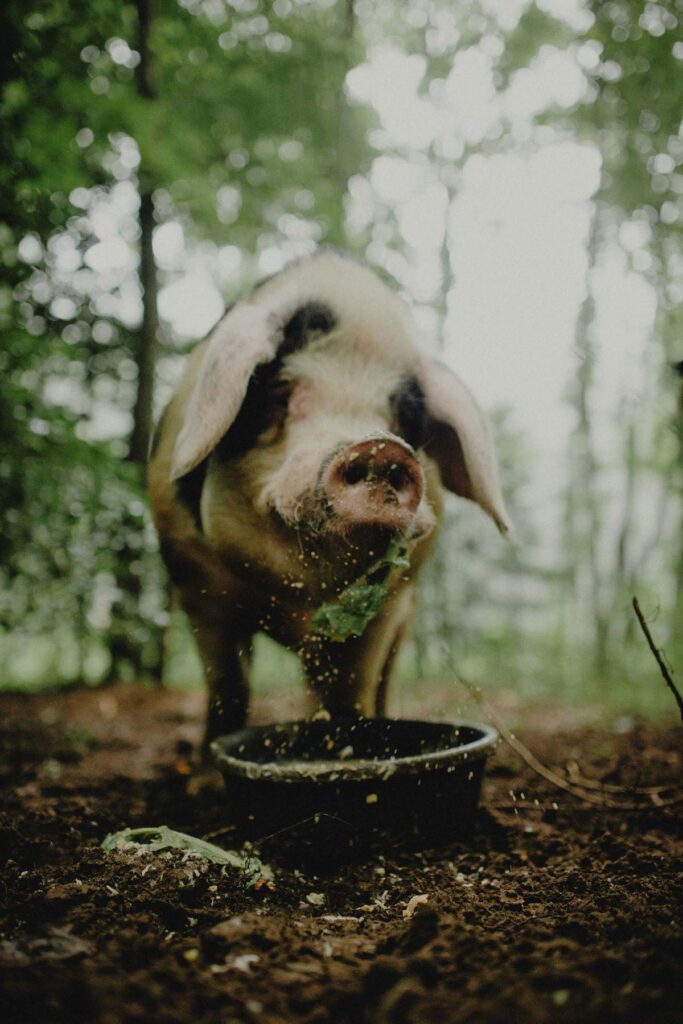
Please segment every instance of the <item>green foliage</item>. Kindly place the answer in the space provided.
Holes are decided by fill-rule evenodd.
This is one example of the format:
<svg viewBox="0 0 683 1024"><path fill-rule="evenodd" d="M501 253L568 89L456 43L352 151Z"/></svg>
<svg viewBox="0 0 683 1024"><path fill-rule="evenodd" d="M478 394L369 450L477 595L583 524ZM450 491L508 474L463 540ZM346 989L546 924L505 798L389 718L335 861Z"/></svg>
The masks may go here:
<svg viewBox="0 0 683 1024"><path fill-rule="evenodd" d="M0 319L5 340L0 357L0 411L7 426L0 440L0 587L0 635L40 638L52 632L59 647L78 652L68 676L87 676L88 653L105 646L110 677L159 674L165 613L165 579L156 555L140 470L123 461L136 389L137 313L130 314L131 297L139 286L134 258L119 270L99 271L93 253L104 244L93 225L99 211L118 217L118 236L134 247L138 236L136 192L154 191L158 219L184 217L188 235L225 241L252 252L283 239L282 216L308 224L311 238L342 242L344 175L361 166L364 152L364 113L347 109L341 92L344 77L359 48L346 30L345 6L296 4L283 16L262 0L246 5L173 3L155 6L146 48L136 5L99 0L90 3L50 0L31 7L11 0L4 10L0 119L2 150L0 162ZM107 405L113 426L97 427L96 416Z"/></svg>
<svg viewBox="0 0 683 1024"><path fill-rule="evenodd" d="M604 163L604 175L601 198L630 212L647 205L660 213L663 203L678 202L674 170L683 156L679 130L681 118L681 95L675 84L681 76L681 58L676 49L680 39L680 19L683 12L680 4L644 4L636 0L622 0L618 3L593 3L591 8L595 21L584 37L600 57L591 73L596 92L595 101L575 113L576 121L594 137L597 131Z"/></svg>
<svg viewBox="0 0 683 1024"><path fill-rule="evenodd" d="M323 604L316 612L311 623L311 632L338 642L342 642L349 638L362 636L370 622L378 615L388 595L390 573L397 568L409 569L410 563L407 557L405 546L392 539L384 555L374 563L364 575L346 588L338 597L336 602Z"/></svg>
<svg viewBox="0 0 683 1024"><path fill-rule="evenodd" d="M541 47L550 46L564 48L573 41L573 34L566 24L537 7L535 3L531 3L523 13L515 29L506 37L505 48L497 67L501 85L507 85L512 74L521 68L526 68L538 54Z"/></svg>

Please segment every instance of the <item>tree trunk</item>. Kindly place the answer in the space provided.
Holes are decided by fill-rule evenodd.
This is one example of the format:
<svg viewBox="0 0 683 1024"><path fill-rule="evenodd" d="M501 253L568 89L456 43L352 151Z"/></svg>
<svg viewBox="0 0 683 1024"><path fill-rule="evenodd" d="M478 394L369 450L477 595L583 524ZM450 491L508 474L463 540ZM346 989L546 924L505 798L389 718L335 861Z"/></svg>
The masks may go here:
<svg viewBox="0 0 683 1024"><path fill-rule="evenodd" d="M138 385L133 414L134 423L130 441L130 459L142 466L147 462L153 422L153 403L154 377L157 354L158 334L158 311L157 307L158 289L157 271L152 248L152 241L155 222L154 215L154 203L151 190L141 190L139 218L140 232L140 284L143 297L143 317L137 341L135 360L138 370Z"/></svg>
<svg viewBox="0 0 683 1024"><path fill-rule="evenodd" d="M154 375L157 353L158 319L158 280L152 245L155 222L154 213L153 186L146 178L144 163L139 170L140 192L139 221L140 237L140 265L139 278L143 301L143 315L134 356L138 371L138 384L133 413L133 427L130 440L129 459L143 466L148 457L153 421L153 405ZM136 69L136 84L139 97L152 102L156 96L153 79L153 66L149 43L153 17L153 0L136 0L138 23L137 49L140 55L140 61Z"/></svg>
<svg viewBox="0 0 683 1024"><path fill-rule="evenodd" d="M329 221L326 241L330 244L345 247L348 243L345 226L344 198L347 192L349 178L357 169L349 141L352 137L351 112L344 89L346 74L353 65L352 56L356 23L355 0L344 0L339 11L339 35L341 43L338 53L338 63L335 73L338 77L338 85L331 115L334 119L335 128L332 145L328 154L327 175L335 182L338 192L335 215Z"/></svg>
<svg viewBox="0 0 683 1024"><path fill-rule="evenodd" d="M672 622L672 629L671 640L678 645L680 644L681 624L683 620L683 515L682 518L679 533L679 544L675 572L674 614ZM683 360L674 365L674 372L678 375L679 381L678 404L675 416L675 429L678 440L679 449L678 458L680 500L679 507L682 514L683 514Z"/></svg>
<svg viewBox="0 0 683 1024"><path fill-rule="evenodd" d="M624 452L625 458L625 489L622 505L622 516L615 551L615 566L614 570L611 620L620 633L619 640L624 643L630 635L634 617L629 611L624 615L622 609L628 606L627 597L627 583L632 577L632 546L634 530L634 516L638 477L638 462L636 422L626 400L622 400L619 420L625 424Z"/></svg>
<svg viewBox="0 0 683 1024"><path fill-rule="evenodd" d="M579 359L577 370L574 403L577 415L577 423L573 440L573 460L574 478L568 485L576 490L573 496L575 535L578 545L571 553L576 565L577 598L588 609L591 619L590 624L593 642L593 666L599 674L605 669L607 660L608 622L604 600L602 575L599 562L599 551L602 528L601 502L598 491L600 478L599 466L594 447L594 436L590 402L594 376L595 352L592 334L595 315L595 304L590 283L590 271L594 265L599 242L599 207L596 207L588 245L587 294L578 317L576 336L576 346Z"/></svg>
<svg viewBox="0 0 683 1024"><path fill-rule="evenodd" d="M133 354L138 373L128 458L142 468L147 462L152 434L154 411L153 405L154 383L158 343L158 274L153 252L153 234L155 225L154 186L146 172L143 158L138 174L140 203L138 216L140 244L139 255L139 280L143 306L143 315ZM136 86L139 98L152 104L156 98L153 63L149 44L153 18L153 0L136 0L138 31L136 46L141 58L136 70ZM113 636L110 643L111 673L116 676L121 665L130 665L135 676L151 675L156 682L161 682L163 670L162 662L163 636L160 628L156 640L157 655L155 664L143 665L143 653L138 642L132 641L125 635ZM126 546L118 553L117 586L137 602L140 592L140 579L131 569L138 554Z"/></svg>

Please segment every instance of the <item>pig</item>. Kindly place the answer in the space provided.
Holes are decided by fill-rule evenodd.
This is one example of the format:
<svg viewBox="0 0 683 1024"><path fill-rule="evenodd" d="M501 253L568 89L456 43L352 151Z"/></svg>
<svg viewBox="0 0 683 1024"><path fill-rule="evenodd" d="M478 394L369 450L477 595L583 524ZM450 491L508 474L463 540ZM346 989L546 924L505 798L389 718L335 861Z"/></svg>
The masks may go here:
<svg viewBox="0 0 683 1024"><path fill-rule="evenodd" d="M392 668L411 621L416 576L432 544L442 512L444 488L479 505L504 534L509 528L489 426L473 397L455 373L420 350L408 306L365 265L336 251L322 250L264 282L229 310L210 336L192 351L183 377L157 427L149 465L151 504L163 559L195 634L210 691L204 750L214 737L243 727L248 713L250 652L253 635L260 630L299 655L313 697L329 714L383 715ZM391 569L384 605L360 635L341 640L318 635L310 624L316 610L336 597L380 558L392 540L404 544L409 565Z"/></svg>

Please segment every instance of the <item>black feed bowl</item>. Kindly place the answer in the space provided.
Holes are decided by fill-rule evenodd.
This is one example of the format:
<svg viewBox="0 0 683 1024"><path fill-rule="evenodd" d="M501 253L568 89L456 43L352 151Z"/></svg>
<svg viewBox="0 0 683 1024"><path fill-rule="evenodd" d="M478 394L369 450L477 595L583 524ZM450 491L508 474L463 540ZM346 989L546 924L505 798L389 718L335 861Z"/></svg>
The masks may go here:
<svg viewBox="0 0 683 1024"><path fill-rule="evenodd" d="M211 746L214 762L224 776L230 821L246 836L257 839L284 831L304 831L307 843L331 829L340 841L356 847L394 838L411 838L424 847L468 835L474 823L486 759L497 739L496 730L484 725L436 723L422 721L348 717L329 720L300 721L245 729L216 739Z"/></svg>

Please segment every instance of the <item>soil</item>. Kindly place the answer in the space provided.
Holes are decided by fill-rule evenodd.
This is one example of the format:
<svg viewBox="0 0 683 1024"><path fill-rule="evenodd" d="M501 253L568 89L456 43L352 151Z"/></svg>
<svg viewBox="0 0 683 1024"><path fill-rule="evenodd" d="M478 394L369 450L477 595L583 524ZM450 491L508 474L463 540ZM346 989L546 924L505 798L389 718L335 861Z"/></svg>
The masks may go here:
<svg viewBox="0 0 683 1024"><path fill-rule="evenodd" d="M2 1020L9 1022L139 1022L355 1024L425 1024L429 1022L672 1022L681 1020L683 806L666 795L637 796L634 786L680 783L681 729L642 724L572 727L566 715L521 733L526 744L547 764L633 791L610 791L615 808L583 801L547 782L501 743L489 764L477 826L470 840L432 851L392 847L341 866L326 854L296 863L296 843L271 839L258 847L274 871L273 882L253 888L236 871L178 852L102 851L105 835L122 828L163 824L235 849L240 839L229 827L221 794L190 773L190 758L200 727L201 697L120 686L35 697L0 697L0 849L6 862L0 880L0 963ZM274 708L261 705L256 715L267 720Z"/></svg>

